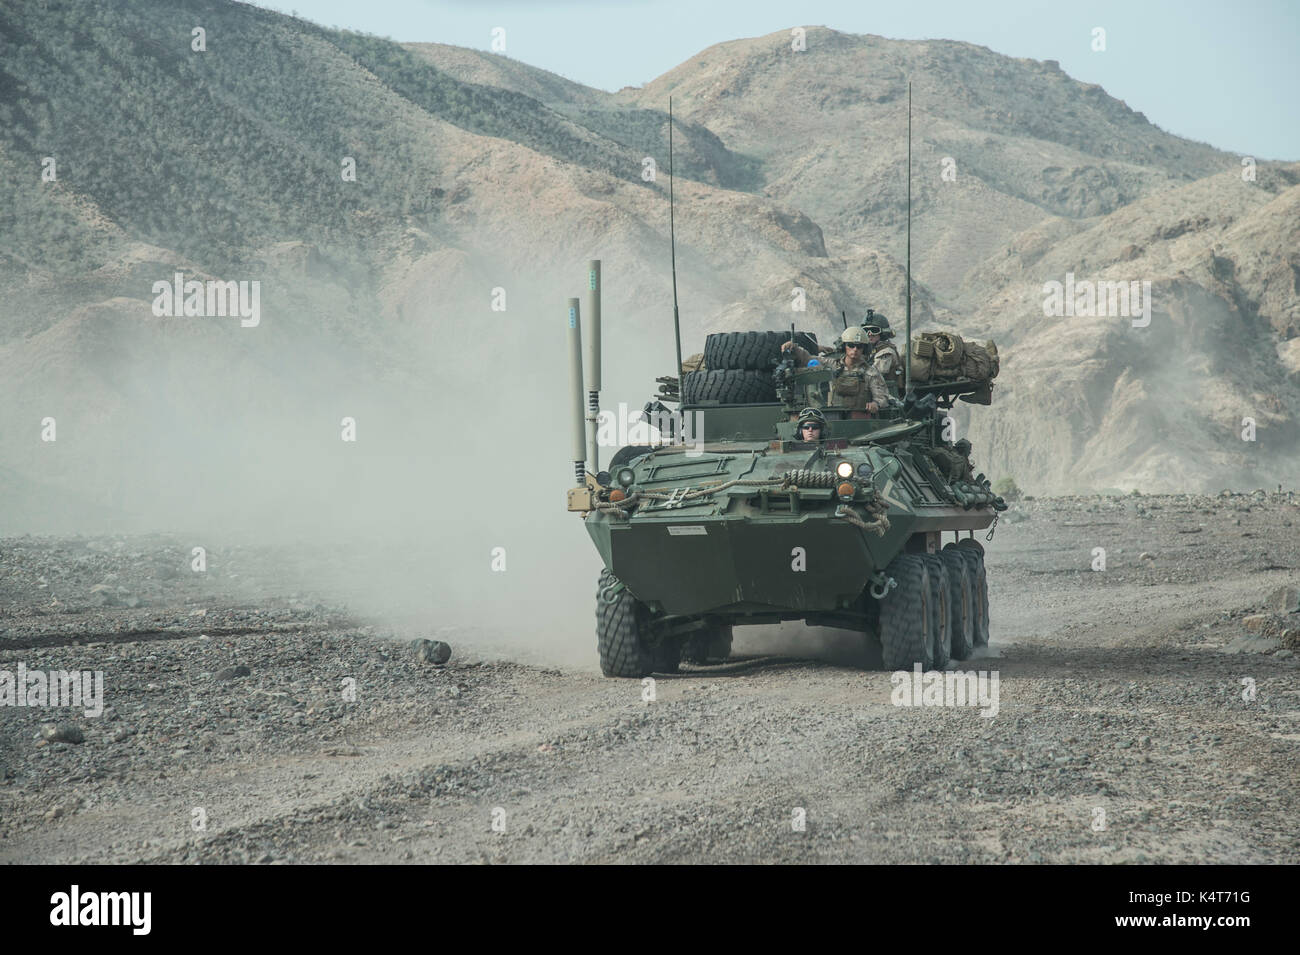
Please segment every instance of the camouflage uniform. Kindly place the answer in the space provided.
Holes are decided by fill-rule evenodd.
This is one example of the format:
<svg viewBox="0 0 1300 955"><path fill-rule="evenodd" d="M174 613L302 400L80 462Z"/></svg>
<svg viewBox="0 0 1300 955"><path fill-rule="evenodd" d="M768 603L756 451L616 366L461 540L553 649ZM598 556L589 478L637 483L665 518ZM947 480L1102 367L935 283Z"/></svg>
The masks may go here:
<svg viewBox="0 0 1300 955"><path fill-rule="evenodd" d="M863 362L851 368L846 366L844 356L836 355L820 360L833 374L828 407L859 411L863 411L868 403L874 402L881 408L888 402L889 394L885 381L869 361ZM801 347L796 345L794 351L800 368L806 366L812 356Z"/></svg>
<svg viewBox="0 0 1300 955"><path fill-rule="evenodd" d="M904 368L902 359L895 345L888 341L880 341L876 345L871 357L872 364L881 375L891 392L896 396L901 395L904 376Z"/></svg>

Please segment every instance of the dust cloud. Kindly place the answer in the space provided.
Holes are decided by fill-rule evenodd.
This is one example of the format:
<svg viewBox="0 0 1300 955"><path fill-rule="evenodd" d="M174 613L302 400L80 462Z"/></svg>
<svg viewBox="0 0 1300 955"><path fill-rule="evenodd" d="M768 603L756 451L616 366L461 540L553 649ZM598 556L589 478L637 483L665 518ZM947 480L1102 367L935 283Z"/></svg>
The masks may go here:
<svg viewBox="0 0 1300 955"><path fill-rule="evenodd" d="M559 275L531 278L515 267L481 261L425 300L384 311L371 291L270 276L263 281L261 326L247 329L227 317L153 318L146 303L122 300L46 330L45 352L26 360L47 363L12 406L3 444L5 503L0 510L0 534L160 535L208 546L250 544L275 550L285 590L305 587L329 605L342 605L383 632L404 639L438 633L458 650L543 663L595 668L594 591L601 564L578 515L565 512L565 491L572 484L566 302L573 295L585 299L586 259ZM631 304L619 262L605 263L603 407L641 407L674 363L668 275L663 302ZM47 414L58 419L57 441L40 442L37 425ZM492 312L488 289L508 284L507 310ZM344 441L345 417L354 420L356 441Z"/></svg>

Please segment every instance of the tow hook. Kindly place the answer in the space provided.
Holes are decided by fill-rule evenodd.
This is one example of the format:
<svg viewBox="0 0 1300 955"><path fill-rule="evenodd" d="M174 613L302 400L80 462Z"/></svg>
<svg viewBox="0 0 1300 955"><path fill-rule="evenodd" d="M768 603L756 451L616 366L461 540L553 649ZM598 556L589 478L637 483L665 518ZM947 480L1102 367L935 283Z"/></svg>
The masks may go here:
<svg viewBox="0 0 1300 955"><path fill-rule="evenodd" d="M873 598L878 600L882 599L891 591L897 587L897 580L878 572L870 580L871 585L870 594Z"/></svg>

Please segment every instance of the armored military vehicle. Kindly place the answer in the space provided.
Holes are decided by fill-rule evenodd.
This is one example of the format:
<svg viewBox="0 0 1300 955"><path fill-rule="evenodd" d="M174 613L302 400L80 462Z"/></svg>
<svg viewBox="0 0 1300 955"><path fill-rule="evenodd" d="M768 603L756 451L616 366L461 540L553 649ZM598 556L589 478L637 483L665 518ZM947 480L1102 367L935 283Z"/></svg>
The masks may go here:
<svg viewBox="0 0 1300 955"><path fill-rule="evenodd" d="M983 549L973 532L993 526L1003 505L983 475L972 474L967 441L952 443L949 410L959 398L987 404L992 382L961 376L962 365L949 359L946 376L931 357L925 382L912 382L905 396L873 416L824 406L831 370L815 361L800 369L780 349L790 337L815 354L817 341L810 333L759 332L709 334L702 360L686 364L695 369L660 379L659 393L644 409L662 443L622 448L594 475L585 466L598 457L592 431L598 406L599 372L585 403L580 380L574 396L585 413L574 430L577 486L569 492L569 509L580 513L604 564L596 595L597 641L602 670L607 676L638 677L727 656L734 626L795 620L860 632L888 669L932 668L966 656L988 640L989 611ZM803 441L794 429L800 410L819 405L830 429L822 441ZM569 314L575 369L580 365L579 301L572 299ZM592 262L588 312L599 315L599 263ZM958 336L944 334L944 357L961 346ZM935 335L914 342L918 360Z"/></svg>
<svg viewBox="0 0 1300 955"><path fill-rule="evenodd" d="M955 333L931 332L911 341L910 207L911 119L909 83L908 132L907 346L902 394L873 414L826 407L832 370L814 359L799 369L781 344L790 339L815 356L816 340L810 333L761 331L709 334L703 354L682 362L674 244L672 250L677 374L660 378L660 395L645 405L661 444L621 447L603 471L598 469L597 425L600 384L600 262L589 263L586 391L579 300L569 299L568 322L574 407L573 445L576 486L568 492L568 509L580 513L604 563L596 594L597 646L606 676L640 677L728 655L734 626L795 620L860 632L887 669L936 668L988 642L989 611L983 549L973 532L994 526L1003 504L982 474L972 474L968 443L946 440L954 401L989 404L999 361L994 343L967 346ZM794 425L807 406L819 407L829 429L818 441L804 441ZM672 105L669 101L669 223L673 236Z"/></svg>

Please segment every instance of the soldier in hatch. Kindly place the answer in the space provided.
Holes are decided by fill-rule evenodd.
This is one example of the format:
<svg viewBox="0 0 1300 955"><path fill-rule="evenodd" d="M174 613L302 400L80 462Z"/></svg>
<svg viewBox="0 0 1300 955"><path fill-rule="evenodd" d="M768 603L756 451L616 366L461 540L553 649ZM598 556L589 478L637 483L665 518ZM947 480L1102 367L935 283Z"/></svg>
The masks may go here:
<svg viewBox="0 0 1300 955"><path fill-rule="evenodd" d="M898 398L902 393L905 373L902 359L895 345L888 340L895 337L888 319L868 308L860 328L867 333L868 351L868 358L881 374L889 389L890 394ZM838 348L828 345L819 345L819 353L823 355L834 353Z"/></svg>
<svg viewBox="0 0 1300 955"><path fill-rule="evenodd" d="M811 407L803 409L798 418L795 432L796 440L807 442L825 440L829 435L829 426L824 415L820 410Z"/></svg>
<svg viewBox="0 0 1300 955"><path fill-rule="evenodd" d="M861 327L849 327L841 337L844 347L844 356L834 355L824 360L833 375L828 407L848 410L852 418L866 418L872 416L888 403L889 395L885 381L868 359L868 334ZM793 350L798 366L804 368L812 357L806 350L790 341L782 344L782 351Z"/></svg>
<svg viewBox="0 0 1300 955"><path fill-rule="evenodd" d="M904 377L903 361L895 345L889 341L894 335L887 318L882 315L877 315L869 308L862 327L868 337L868 342L872 349L869 356L870 360L885 381L893 395L900 396L902 392Z"/></svg>

